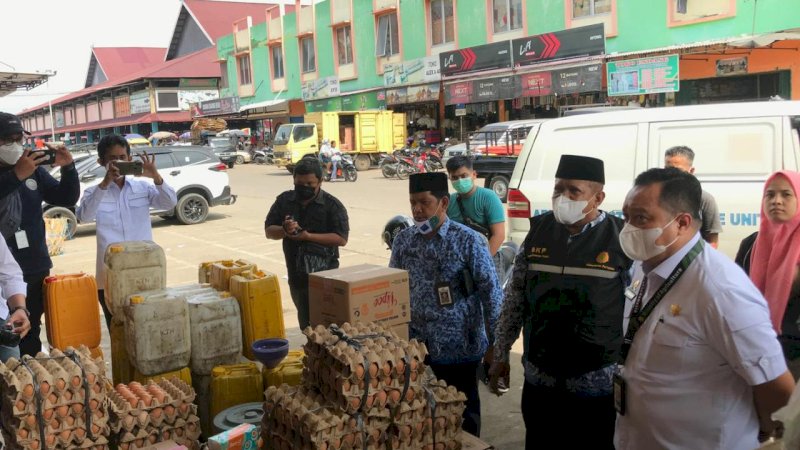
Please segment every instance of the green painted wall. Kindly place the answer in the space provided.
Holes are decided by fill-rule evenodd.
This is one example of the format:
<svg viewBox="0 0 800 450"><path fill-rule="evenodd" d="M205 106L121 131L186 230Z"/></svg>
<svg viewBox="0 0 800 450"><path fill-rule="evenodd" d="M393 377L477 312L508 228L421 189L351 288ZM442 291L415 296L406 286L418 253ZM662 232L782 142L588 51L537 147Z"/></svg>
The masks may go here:
<svg viewBox="0 0 800 450"><path fill-rule="evenodd" d="M800 0L737 0L736 17L697 24L674 27L667 27L667 0L617 0L618 37L606 39L607 53L633 51L728 37L800 28ZM344 93L383 86L383 77L376 73L375 40L375 22L371 0L353 0L352 35L358 78L341 82L341 92ZM426 56L426 0L400 0L399 5L404 60L411 60ZM486 43L486 0L456 0L458 40L461 49ZM271 62L266 44L267 24L263 23L253 27L251 34L253 49L254 79L257 90L255 96L242 99L242 105L272 99L277 95L271 89L269 66ZM532 35L565 29L565 0L527 0L526 15L528 34ZM331 26L330 1L324 1L316 5L316 40L318 75L322 77L335 76L334 49L335 43ZM296 36L295 12L284 16L284 65L287 87L277 98L301 98L301 85L298 43ZM236 83L237 79L232 34L219 39L217 45L219 57L228 59L228 73L230 88L222 90L222 96L237 95Z"/></svg>

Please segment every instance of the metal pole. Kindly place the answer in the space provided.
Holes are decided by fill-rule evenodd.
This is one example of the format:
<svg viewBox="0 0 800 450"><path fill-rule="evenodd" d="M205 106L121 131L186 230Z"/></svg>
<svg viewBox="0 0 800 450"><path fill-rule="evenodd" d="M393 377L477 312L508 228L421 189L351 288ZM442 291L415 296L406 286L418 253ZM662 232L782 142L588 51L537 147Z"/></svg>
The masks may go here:
<svg viewBox="0 0 800 450"><path fill-rule="evenodd" d="M53 113L52 108L52 101L48 100L49 109L49 113L51 121L51 141L55 143L55 135L54 126L55 126Z"/></svg>

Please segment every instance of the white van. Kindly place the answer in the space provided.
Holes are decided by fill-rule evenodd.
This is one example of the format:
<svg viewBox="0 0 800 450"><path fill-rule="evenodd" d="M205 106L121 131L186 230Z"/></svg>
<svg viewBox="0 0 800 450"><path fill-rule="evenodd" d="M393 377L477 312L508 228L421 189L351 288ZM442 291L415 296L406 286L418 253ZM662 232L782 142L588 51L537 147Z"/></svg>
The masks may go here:
<svg viewBox="0 0 800 450"><path fill-rule="evenodd" d="M758 229L763 183L772 172L783 169L797 170L800 159L800 100L766 102L669 107L580 115L547 121L527 137L512 176L508 198L509 234L512 241L521 245L528 231L530 217L550 210L555 171L562 154L576 154L600 158L605 161L606 198L601 208L621 217L622 203L636 176L648 168L663 167L665 150L675 145L686 145L694 150L696 175L705 190L711 193L718 203L723 231L720 235L720 249L733 258L742 239Z"/></svg>

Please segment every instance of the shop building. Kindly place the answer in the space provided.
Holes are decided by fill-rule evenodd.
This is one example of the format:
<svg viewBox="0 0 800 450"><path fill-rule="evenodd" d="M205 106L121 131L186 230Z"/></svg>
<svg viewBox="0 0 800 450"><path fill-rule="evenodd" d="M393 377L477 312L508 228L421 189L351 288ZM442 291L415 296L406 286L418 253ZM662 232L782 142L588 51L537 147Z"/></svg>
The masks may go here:
<svg viewBox="0 0 800 450"><path fill-rule="evenodd" d="M566 109L605 104L636 105L648 107L693 103L768 99L773 96L800 100L800 73L797 69L800 15L786 14L779 2L742 0L656 0L645 2L621 2L614 0L326 0L315 3L268 7L262 24L246 16L232 23L231 33L219 39L216 47L223 68L222 97L239 97L242 114L260 108L266 116L281 114L282 120L300 121L304 112L385 109L406 112L411 132L422 123L451 137L463 126L469 131L484 123L534 117L556 117ZM280 112L262 109L284 105Z"/></svg>
<svg viewBox="0 0 800 450"><path fill-rule="evenodd" d="M181 132L189 129L192 120L190 109L192 104L219 97L220 66L216 56L216 42L219 37L230 32L230 24L242 15L261 14L268 5L236 2L219 2L207 0L182 0L179 13L168 48L117 47L111 48L92 48L84 89L69 94L18 113L34 136L54 136L58 139L74 143L96 141L107 133L138 133L146 136L157 131Z"/></svg>

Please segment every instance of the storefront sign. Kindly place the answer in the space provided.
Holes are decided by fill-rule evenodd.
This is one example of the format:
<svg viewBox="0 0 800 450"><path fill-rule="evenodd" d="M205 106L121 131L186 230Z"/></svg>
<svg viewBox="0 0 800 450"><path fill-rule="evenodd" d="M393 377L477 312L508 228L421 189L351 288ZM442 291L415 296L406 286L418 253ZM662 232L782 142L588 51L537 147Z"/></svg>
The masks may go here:
<svg viewBox="0 0 800 450"><path fill-rule="evenodd" d="M131 94L130 97L130 110L131 114L151 113L150 96L148 91L139 91Z"/></svg>
<svg viewBox="0 0 800 450"><path fill-rule="evenodd" d="M466 81L464 82L459 82L447 85L445 91L445 104L461 104L472 103L473 81Z"/></svg>
<svg viewBox="0 0 800 450"><path fill-rule="evenodd" d="M592 92L602 90L602 72L601 74L602 65L598 64L595 65L583 66L565 69L554 70L551 75L554 91L561 95L585 92Z"/></svg>
<svg viewBox="0 0 800 450"><path fill-rule="evenodd" d="M608 96L633 95L667 92L679 92L679 55L666 55L662 56L610 62L607 63Z"/></svg>
<svg viewBox="0 0 800 450"><path fill-rule="evenodd" d="M380 90L378 91L373 91L356 94L346 95L341 97L341 111L358 111L380 109L386 109L386 96L385 91Z"/></svg>
<svg viewBox="0 0 800 450"><path fill-rule="evenodd" d="M573 57L600 55L605 54L604 24L599 24L592 25L517 39L512 41L513 57L515 67L527 66L541 62Z"/></svg>
<svg viewBox="0 0 800 450"><path fill-rule="evenodd" d="M303 83L302 88L302 99L306 101L332 97L340 95L340 87L338 77L325 77Z"/></svg>
<svg viewBox="0 0 800 450"><path fill-rule="evenodd" d="M329 112L342 111L342 97L333 97L335 98L330 98L318 100L313 100L305 102L306 112L312 113L315 112Z"/></svg>
<svg viewBox="0 0 800 450"><path fill-rule="evenodd" d="M130 107L130 98L131 97L127 96L114 97L114 107L115 117L126 117L131 115Z"/></svg>
<svg viewBox="0 0 800 450"><path fill-rule="evenodd" d="M217 88L217 79L204 79L184 78L179 79L179 88Z"/></svg>
<svg viewBox="0 0 800 450"><path fill-rule="evenodd" d="M440 61L441 74L443 77L479 71L508 68L512 67L512 60L510 52L510 41L504 41L448 52L444 52L439 55Z"/></svg>
<svg viewBox="0 0 800 450"><path fill-rule="evenodd" d="M191 117L197 117L212 116L219 115L238 114L240 107L240 100L238 96L234 97L227 97L203 101L191 105Z"/></svg>
<svg viewBox="0 0 800 450"><path fill-rule="evenodd" d="M190 105L194 103L199 103L210 100L219 99L219 92L216 90L181 90L179 93L179 105L180 109L185 111L190 109Z"/></svg>
<svg viewBox="0 0 800 450"><path fill-rule="evenodd" d="M518 82L519 78L515 76L502 77L479 80L474 81L473 92L473 102L482 102L509 99L516 97L521 89L518 89Z"/></svg>
<svg viewBox="0 0 800 450"><path fill-rule="evenodd" d="M522 97L534 97L550 95L553 93L551 72L547 71L548 72L537 72L524 74L520 76L521 82Z"/></svg>
<svg viewBox="0 0 800 450"><path fill-rule="evenodd" d="M427 85L417 86L413 86L387 90L386 95L387 99L386 103L390 105L399 104L412 103L433 102L438 101L440 90L439 83L432 83Z"/></svg>
<svg viewBox="0 0 800 450"><path fill-rule="evenodd" d="M721 59L716 61L716 76L722 76L748 74L748 61L747 57L739 57L741 58Z"/></svg>
<svg viewBox="0 0 800 450"><path fill-rule="evenodd" d="M440 77L440 62L438 56L432 56L394 64L388 64L384 65L384 86L389 87L393 87L411 84L429 83L439 81Z"/></svg>

